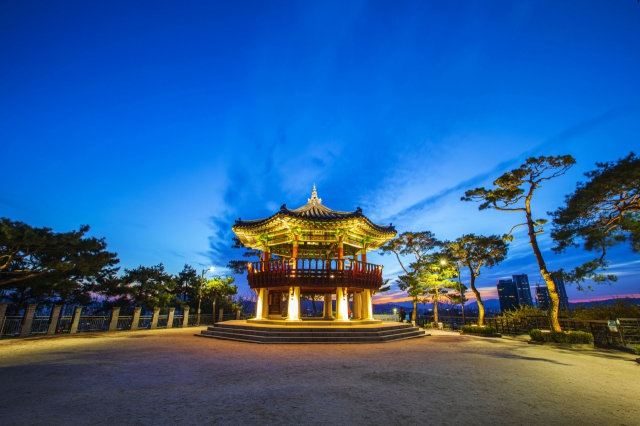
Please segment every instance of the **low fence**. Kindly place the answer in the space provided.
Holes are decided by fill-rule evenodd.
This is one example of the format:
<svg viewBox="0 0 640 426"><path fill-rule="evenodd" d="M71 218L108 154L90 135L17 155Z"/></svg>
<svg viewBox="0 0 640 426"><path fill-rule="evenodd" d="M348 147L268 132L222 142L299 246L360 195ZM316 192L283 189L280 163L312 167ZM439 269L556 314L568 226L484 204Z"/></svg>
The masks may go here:
<svg viewBox="0 0 640 426"><path fill-rule="evenodd" d="M247 319L239 311L233 314L225 314L221 311L216 318L211 314L189 314L188 308L181 313L176 314L174 308L170 308L166 314L160 315L157 307L151 315L140 315L142 308L135 308L132 315L120 315L120 309L115 307L110 316L99 316L81 315L83 307L76 307L73 315L60 315L61 307L57 306L52 309L51 315L45 316L35 316L36 305L28 305L23 316L5 316L8 303L0 303L0 338L15 337L24 337L42 335L50 335L66 333L119 331L145 329L181 328L186 326L193 326L212 325L216 322L234 319Z"/></svg>
<svg viewBox="0 0 640 426"><path fill-rule="evenodd" d="M617 319L614 325L605 320L577 320L560 317L559 321L563 331L583 331L593 334L595 344L601 346L624 346L640 344L640 319ZM520 334L527 334L534 329L547 330L551 329L548 317L541 316L509 319L493 318L485 318L484 325L495 327L498 333L515 335ZM459 330L462 325L477 325L478 317L465 317L464 322L462 317L439 316L439 321L445 329ZM417 318L416 323L421 326L429 325L433 322L433 317L422 316Z"/></svg>

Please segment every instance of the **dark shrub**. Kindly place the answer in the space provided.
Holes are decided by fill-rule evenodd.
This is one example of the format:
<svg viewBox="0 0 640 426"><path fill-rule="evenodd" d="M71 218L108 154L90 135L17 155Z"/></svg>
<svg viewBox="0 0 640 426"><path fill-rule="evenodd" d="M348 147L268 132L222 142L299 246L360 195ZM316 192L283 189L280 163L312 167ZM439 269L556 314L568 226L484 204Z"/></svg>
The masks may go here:
<svg viewBox="0 0 640 426"><path fill-rule="evenodd" d="M542 331L538 329L534 329L529 332L530 336L533 341L542 342L546 341L545 340Z"/></svg>
<svg viewBox="0 0 640 426"><path fill-rule="evenodd" d="M496 329L494 327L488 326L477 326L465 325L461 327L461 330L465 333L481 334L486 335L491 335L496 333Z"/></svg>
<svg viewBox="0 0 640 426"><path fill-rule="evenodd" d="M593 335L590 333L580 331L560 332L553 332L543 333L541 330L535 329L530 331L530 336L533 341L554 343L577 344L589 344L593 343Z"/></svg>

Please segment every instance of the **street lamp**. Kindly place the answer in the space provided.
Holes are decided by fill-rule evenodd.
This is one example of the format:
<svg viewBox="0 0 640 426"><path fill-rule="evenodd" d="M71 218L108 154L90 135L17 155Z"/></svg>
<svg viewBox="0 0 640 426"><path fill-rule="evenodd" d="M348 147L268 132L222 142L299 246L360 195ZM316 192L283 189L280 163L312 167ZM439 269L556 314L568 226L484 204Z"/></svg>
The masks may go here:
<svg viewBox="0 0 640 426"><path fill-rule="evenodd" d="M203 286L204 286L205 273L208 271L212 272L214 271L214 267L212 266L207 269L203 269L202 271L201 278L201 282L199 288L199 298L198 302L197 321L197 326L200 326L201 304ZM213 323L213 318L215 314L216 313L212 313L212 321Z"/></svg>

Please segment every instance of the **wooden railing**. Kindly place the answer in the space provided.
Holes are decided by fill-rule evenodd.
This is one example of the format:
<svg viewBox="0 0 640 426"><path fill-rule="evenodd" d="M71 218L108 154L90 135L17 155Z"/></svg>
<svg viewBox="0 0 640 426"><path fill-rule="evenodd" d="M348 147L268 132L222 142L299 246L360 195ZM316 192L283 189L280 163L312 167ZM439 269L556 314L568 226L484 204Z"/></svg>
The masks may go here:
<svg viewBox="0 0 640 426"><path fill-rule="evenodd" d="M251 288L278 287L283 286L290 287L294 286L309 287L341 287L371 289L378 290L382 284L382 266L348 259L280 259L267 261L249 263L248 274L248 282Z"/></svg>

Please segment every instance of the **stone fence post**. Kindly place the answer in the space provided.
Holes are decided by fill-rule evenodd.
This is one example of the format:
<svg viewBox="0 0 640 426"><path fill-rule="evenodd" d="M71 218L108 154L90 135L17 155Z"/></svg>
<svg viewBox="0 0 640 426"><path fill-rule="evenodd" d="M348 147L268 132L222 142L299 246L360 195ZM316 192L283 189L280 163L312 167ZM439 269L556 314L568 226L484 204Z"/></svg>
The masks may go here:
<svg viewBox="0 0 640 426"><path fill-rule="evenodd" d="M4 327L4 318L6 315L8 304L7 302L4 302L0 303L0 336L2 332L2 328Z"/></svg>
<svg viewBox="0 0 640 426"><path fill-rule="evenodd" d="M20 335L20 337L26 337L30 335L30 332L33 321L34 314L38 304L29 304L25 310L22 321L22 325Z"/></svg>
<svg viewBox="0 0 640 426"><path fill-rule="evenodd" d="M80 306L76 307L75 307L71 323L70 331L70 335L71 334L77 333L77 331L81 314L83 308Z"/></svg>
<svg viewBox="0 0 640 426"><path fill-rule="evenodd" d="M47 332L47 335L52 335L56 334L57 329L59 322L60 314L62 309L62 305L54 305L51 312L48 324L49 324Z"/></svg>
<svg viewBox="0 0 640 426"><path fill-rule="evenodd" d="M139 307L134 308L134 309L131 326L131 330L138 330L139 328L139 321L141 309L140 307Z"/></svg>
<svg viewBox="0 0 640 426"><path fill-rule="evenodd" d="M111 312L109 326L108 331L117 331L119 313L121 308L119 307L113 307Z"/></svg>
<svg viewBox="0 0 640 426"><path fill-rule="evenodd" d="M175 308L169 308L169 310L167 316L167 329L172 328L173 328L173 324Z"/></svg>
<svg viewBox="0 0 640 426"><path fill-rule="evenodd" d="M153 311L150 327L150 329L157 329L157 326L160 308L154 308Z"/></svg>
<svg viewBox="0 0 640 426"><path fill-rule="evenodd" d="M236 320L240 320L241 312L241 310L239 309L237 310L236 311Z"/></svg>
<svg viewBox="0 0 640 426"><path fill-rule="evenodd" d="M224 309L219 309L219 311L218 322L222 322L223 320Z"/></svg>
<svg viewBox="0 0 640 426"><path fill-rule="evenodd" d="M183 310L183 327L188 327L188 319L190 307L185 307Z"/></svg>

